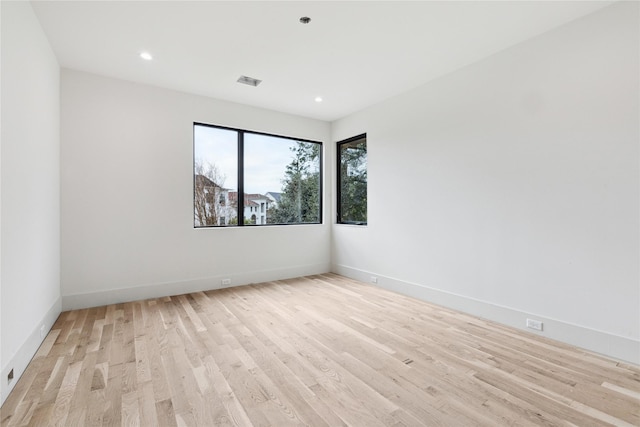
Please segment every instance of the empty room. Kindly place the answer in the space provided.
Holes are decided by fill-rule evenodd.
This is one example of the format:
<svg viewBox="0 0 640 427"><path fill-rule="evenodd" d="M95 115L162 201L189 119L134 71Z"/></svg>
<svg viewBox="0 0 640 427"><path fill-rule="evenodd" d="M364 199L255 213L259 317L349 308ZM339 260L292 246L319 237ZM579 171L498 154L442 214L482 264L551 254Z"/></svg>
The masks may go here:
<svg viewBox="0 0 640 427"><path fill-rule="evenodd" d="M640 426L640 3L631 1L9 1L0 1L1 38L0 85L0 426L527 426Z"/></svg>

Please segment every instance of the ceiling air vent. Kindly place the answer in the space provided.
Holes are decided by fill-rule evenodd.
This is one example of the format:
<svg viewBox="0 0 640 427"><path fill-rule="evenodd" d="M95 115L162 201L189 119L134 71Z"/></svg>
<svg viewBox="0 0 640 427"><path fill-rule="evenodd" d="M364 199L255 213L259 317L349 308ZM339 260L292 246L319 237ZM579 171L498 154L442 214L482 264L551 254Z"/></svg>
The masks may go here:
<svg viewBox="0 0 640 427"><path fill-rule="evenodd" d="M242 75L237 80L238 83L240 83L256 87L263 81L261 80L250 77Z"/></svg>

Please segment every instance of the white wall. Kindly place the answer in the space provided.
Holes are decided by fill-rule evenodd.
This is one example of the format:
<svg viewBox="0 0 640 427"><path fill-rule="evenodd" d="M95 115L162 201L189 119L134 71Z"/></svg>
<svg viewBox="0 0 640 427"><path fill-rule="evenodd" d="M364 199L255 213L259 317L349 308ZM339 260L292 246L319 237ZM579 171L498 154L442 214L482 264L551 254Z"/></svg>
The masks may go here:
<svg viewBox="0 0 640 427"><path fill-rule="evenodd" d="M378 275L381 285L523 328L527 316L545 321L544 335L640 364L639 189L639 64L638 3L621 1L601 11L519 45L428 84L334 123L331 140L336 141L367 132L369 152L369 226L363 227L333 225L332 270L365 280Z"/></svg>
<svg viewBox="0 0 640 427"><path fill-rule="evenodd" d="M61 88L61 169L62 260L61 267L63 307L74 308L220 287L222 278L230 278L233 285L325 272L330 268L330 226L326 217L323 225L253 227L214 229L193 229L193 150L193 121L327 142L331 136L328 123L69 70L63 70ZM253 256L257 247L263 248L260 257ZM325 188L330 188L329 178L325 177Z"/></svg>
<svg viewBox="0 0 640 427"><path fill-rule="evenodd" d="M60 312L60 262L59 99L59 65L28 2L1 2L1 101L1 210L0 280L2 297L1 306L0 388L3 400L14 385L42 341L40 330L41 325L48 331ZM14 381L7 385L7 373L14 369Z"/></svg>
<svg viewBox="0 0 640 427"><path fill-rule="evenodd" d="M1 190L2 180L2 161L1 163L2 155L2 136L1 132L2 126L2 101L1 103L2 95L0 94L0 381L2 381L3 365L2 360L2 311L1 313L2 305L2 252L1 248L2 234L2 194ZM0 3L0 52L2 51L1 46L2 48L2 7ZM0 53L0 91L1 93L2 81L2 56ZM2 405L6 397L6 395L0 387L0 406Z"/></svg>

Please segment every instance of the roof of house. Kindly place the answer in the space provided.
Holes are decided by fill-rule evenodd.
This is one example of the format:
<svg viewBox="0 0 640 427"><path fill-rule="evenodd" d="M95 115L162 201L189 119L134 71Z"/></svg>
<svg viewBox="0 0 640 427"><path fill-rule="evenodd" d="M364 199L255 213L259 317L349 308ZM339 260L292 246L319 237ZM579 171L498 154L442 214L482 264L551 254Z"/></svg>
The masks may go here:
<svg viewBox="0 0 640 427"><path fill-rule="evenodd" d="M244 202L244 207L251 206L260 206L260 203L255 201L261 199L266 199L264 195L259 194L245 193ZM238 191L229 192L229 199L231 203L236 203L238 198Z"/></svg>
<svg viewBox="0 0 640 427"><path fill-rule="evenodd" d="M268 197L270 197L277 202L279 202L281 198L282 193L278 192L267 192L265 195Z"/></svg>
<svg viewBox="0 0 640 427"><path fill-rule="evenodd" d="M194 177L196 183L204 186L205 187L220 187L219 185L215 183L207 177L203 175L195 175L195 179Z"/></svg>

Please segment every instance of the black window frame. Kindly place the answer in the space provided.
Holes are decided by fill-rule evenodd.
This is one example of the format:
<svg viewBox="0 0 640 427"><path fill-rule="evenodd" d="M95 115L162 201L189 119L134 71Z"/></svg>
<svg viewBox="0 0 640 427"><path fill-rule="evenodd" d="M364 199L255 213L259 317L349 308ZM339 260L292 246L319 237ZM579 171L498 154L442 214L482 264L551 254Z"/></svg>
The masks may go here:
<svg viewBox="0 0 640 427"><path fill-rule="evenodd" d="M214 225L196 226L194 221L193 228L196 229L227 228L242 227L252 227L300 225L323 225L323 183L324 179L323 156L323 142L306 139L280 135L244 129L230 127L199 122L193 122L192 153L193 157L192 164L192 175L195 164L195 126L201 126L231 131L237 132L238 138L237 145L237 176L238 194L236 211L238 211L237 218L237 224L229 225ZM279 223L251 224L249 219L246 224L244 216L245 191L244 186L244 138L245 134L249 134L286 139L298 142L302 142L318 144L320 148L319 163L318 218L318 222L301 222ZM193 186L193 198L192 202L195 203L196 189L194 179Z"/></svg>
<svg viewBox="0 0 640 427"><path fill-rule="evenodd" d="M342 224L364 226L368 226L368 199L367 202L367 212L365 221L348 221L342 220L342 196L341 192L342 188L342 175L341 171L342 165L341 146L364 139L365 147L367 144L367 134L365 133L340 141L336 143L336 157L337 161L336 178L336 224ZM368 186L368 178L367 180L367 188ZM368 187L367 192L368 194Z"/></svg>

